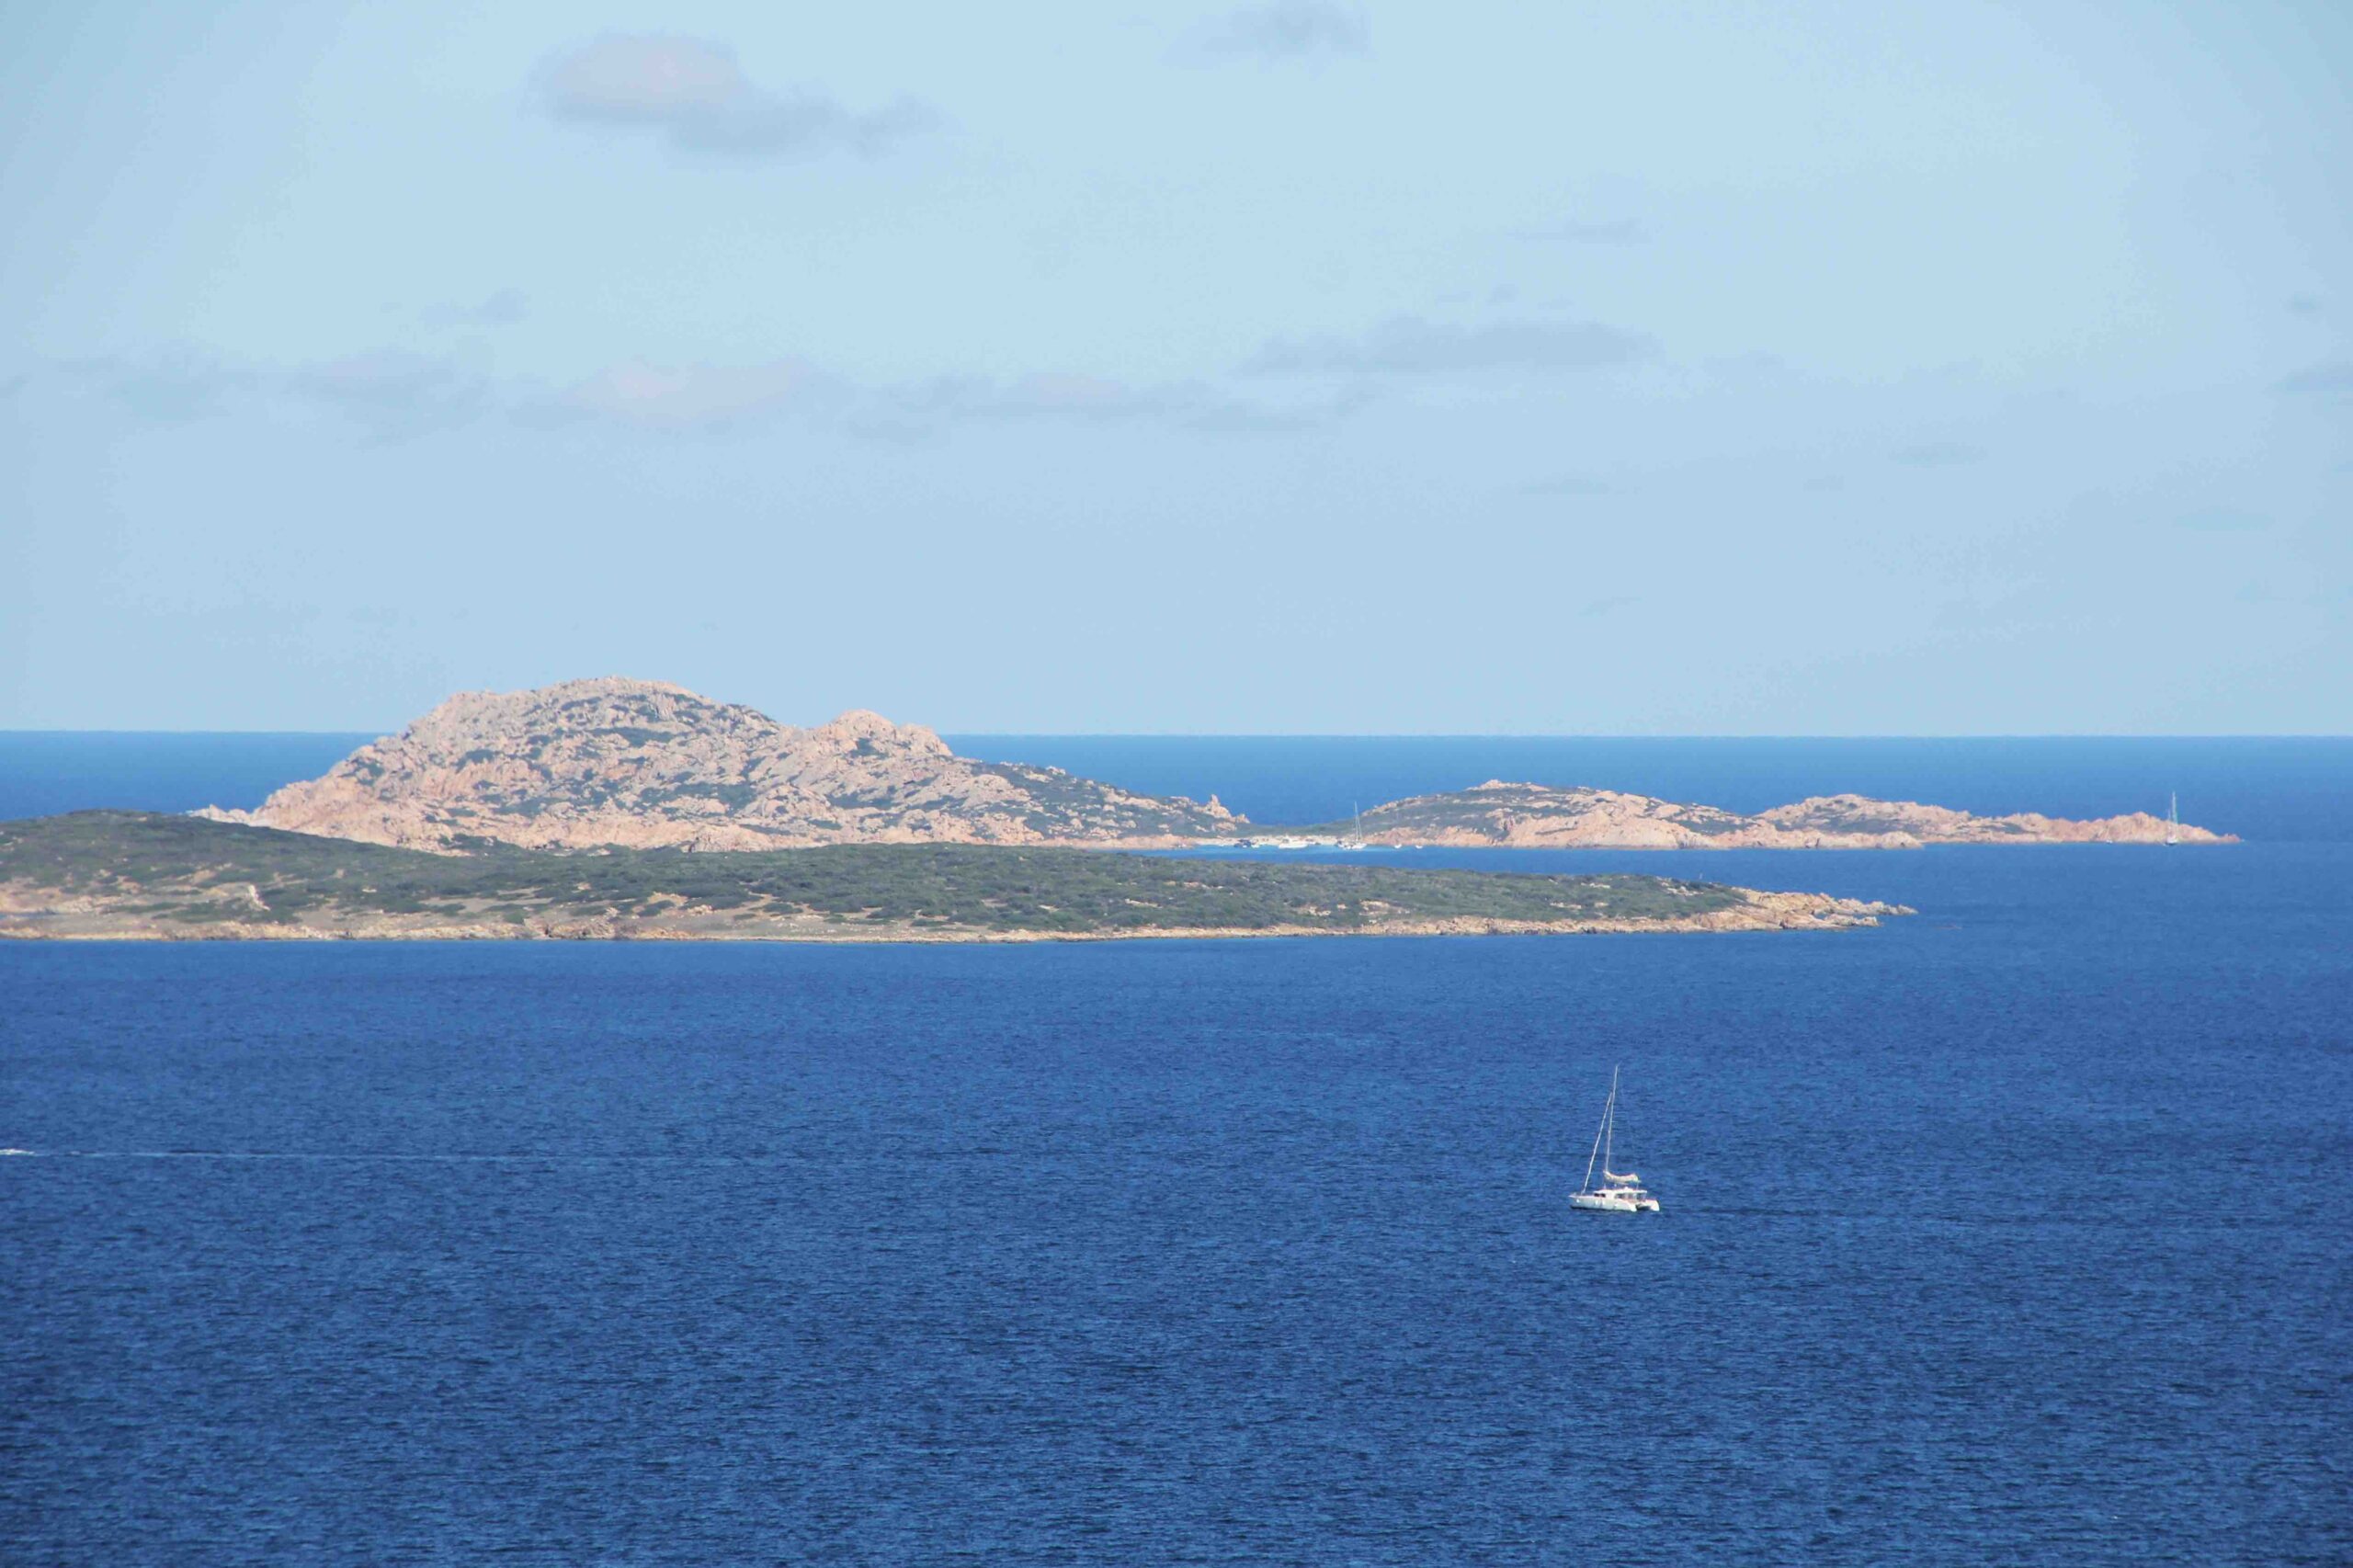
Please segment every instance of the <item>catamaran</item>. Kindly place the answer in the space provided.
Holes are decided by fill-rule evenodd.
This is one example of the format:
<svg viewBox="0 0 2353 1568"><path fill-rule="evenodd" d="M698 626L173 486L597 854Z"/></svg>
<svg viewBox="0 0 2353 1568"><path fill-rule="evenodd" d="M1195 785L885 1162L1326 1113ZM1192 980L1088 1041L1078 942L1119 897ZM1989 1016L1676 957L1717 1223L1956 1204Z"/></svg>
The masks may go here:
<svg viewBox="0 0 2353 1568"><path fill-rule="evenodd" d="M1639 1175L1615 1173L1611 1168L1615 1107L1618 1096L1619 1070L1614 1066L1610 1089L1589 1162L1584 1187L1571 1197L1572 1207L1584 1210L1627 1213L1660 1211L1659 1201L1643 1189ZM1597 1187L1593 1180L1597 1163L1603 1184Z"/></svg>

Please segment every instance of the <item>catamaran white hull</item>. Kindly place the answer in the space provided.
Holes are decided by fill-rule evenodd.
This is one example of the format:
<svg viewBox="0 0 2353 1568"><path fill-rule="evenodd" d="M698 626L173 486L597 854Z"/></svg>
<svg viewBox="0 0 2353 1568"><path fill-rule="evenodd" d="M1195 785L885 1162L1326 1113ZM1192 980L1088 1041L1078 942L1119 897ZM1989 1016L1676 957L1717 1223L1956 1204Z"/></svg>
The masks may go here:
<svg viewBox="0 0 2353 1568"><path fill-rule="evenodd" d="M1619 1096L1618 1071L1613 1068L1609 1092L1582 1187L1571 1196L1572 1207L1593 1211L1630 1213L1659 1212L1659 1202L1642 1187L1640 1176L1631 1172L1621 1173L1612 1168L1615 1113ZM1601 1185L1594 1186L1595 1169L1600 1172Z"/></svg>
<svg viewBox="0 0 2353 1568"><path fill-rule="evenodd" d="M1597 1211L1632 1213L1659 1211L1660 1206L1656 1199L1623 1197L1612 1194L1578 1193L1570 1198L1572 1206L1578 1209Z"/></svg>

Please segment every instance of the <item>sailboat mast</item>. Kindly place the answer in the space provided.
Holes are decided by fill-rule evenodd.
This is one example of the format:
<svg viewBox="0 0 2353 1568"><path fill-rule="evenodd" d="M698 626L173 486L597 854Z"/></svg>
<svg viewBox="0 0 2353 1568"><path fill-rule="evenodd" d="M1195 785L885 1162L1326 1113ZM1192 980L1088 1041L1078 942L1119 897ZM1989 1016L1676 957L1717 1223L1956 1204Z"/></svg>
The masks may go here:
<svg viewBox="0 0 2353 1568"><path fill-rule="evenodd" d="M1614 1110L1618 1089L1619 1069L1613 1065L1612 1085L1605 1116L1602 1167L1605 1179L1609 1178L1613 1163L1612 1156L1612 1142L1614 1138Z"/></svg>
<svg viewBox="0 0 2353 1568"><path fill-rule="evenodd" d="M1584 1185L1584 1190L1592 1191L1592 1178L1596 1163L1600 1157L1604 1140L1608 1129L1616 1091L1616 1074L1613 1069L1613 1080L1609 1098L1605 1107L1605 1113L1601 1124L1597 1129L1592 1153L1589 1158L1587 1174Z"/></svg>

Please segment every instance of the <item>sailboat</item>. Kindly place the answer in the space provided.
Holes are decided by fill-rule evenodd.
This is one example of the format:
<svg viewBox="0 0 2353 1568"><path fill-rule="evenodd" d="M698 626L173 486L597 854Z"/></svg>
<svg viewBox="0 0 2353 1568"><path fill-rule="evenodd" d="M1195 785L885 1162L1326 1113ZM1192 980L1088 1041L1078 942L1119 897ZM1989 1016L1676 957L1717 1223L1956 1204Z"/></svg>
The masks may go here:
<svg viewBox="0 0 2353 1568"><path fill-rule="evenodd" d="M1610 1212L1659 1212L1659 1201L1642 1187L1640 1176L1631 1173L1620 1174L1611 1169L1615 1108L1618 1096L1619 1070L1614 1066L1611 1084L1583 1188L1570 1198L1573 1208ZM1597 1162L1603 1183L1597 1188L1593 1180Z"/></svg>
<svg viewBox="0 0 2353 1568"><path fill-rule="evenodd" d="M2165 843L2169 846L2178 844L2177 792L2169 791L2169 805L2167 822L2167 830Z"/></svg>

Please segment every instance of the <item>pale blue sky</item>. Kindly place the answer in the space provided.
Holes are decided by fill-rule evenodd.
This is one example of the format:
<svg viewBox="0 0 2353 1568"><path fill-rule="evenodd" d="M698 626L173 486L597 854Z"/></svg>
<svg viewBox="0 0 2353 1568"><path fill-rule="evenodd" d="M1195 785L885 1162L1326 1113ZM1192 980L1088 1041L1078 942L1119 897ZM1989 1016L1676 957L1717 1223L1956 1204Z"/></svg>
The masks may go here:
<svg viewBox="0 0 2353 1568"><path fill-rule="evenodd" d="M2353 7L2312 4L1210 6L130 6L100 3L0 9L0 727L363 729L394 726L449 692L612 672L669 678L803 722L856 704L956 731L1881 733L2353 732Z"/></svg>

